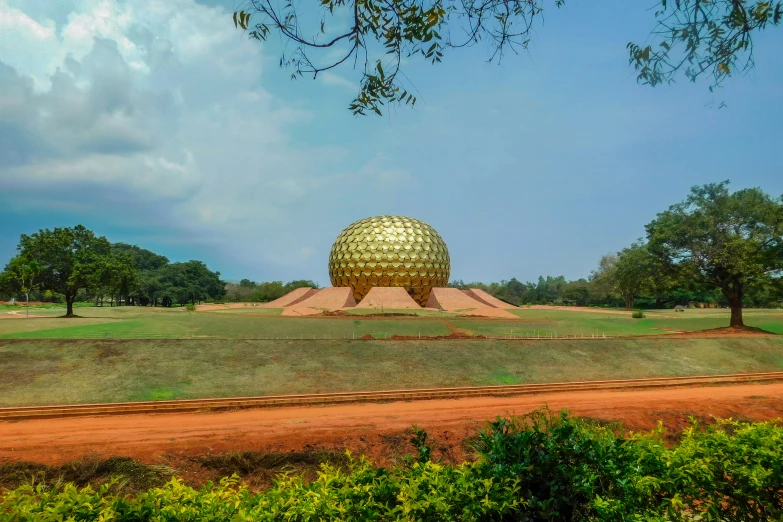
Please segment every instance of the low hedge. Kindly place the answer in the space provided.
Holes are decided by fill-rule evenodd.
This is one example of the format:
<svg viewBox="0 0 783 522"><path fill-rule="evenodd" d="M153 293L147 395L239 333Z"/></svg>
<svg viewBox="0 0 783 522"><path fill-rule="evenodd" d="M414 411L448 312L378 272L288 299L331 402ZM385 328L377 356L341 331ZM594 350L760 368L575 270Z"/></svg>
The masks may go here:
<svg viewBox="0 0 783 522"><path fill-rule="evenodd" d="M316 480L308 482L301 476L284 474L266 491L253 493L234 476L196 490L175 478L166 484L134 496L120 495L113 483L80 489L68 484L53 488L27 485L6 493L0 500L0 520L27 521L96 520L143 521L415 521L605 521L780 520L783 514L783 426L780 421L749 423L725 420L704 428L694 421L676 445L665 444L663 426L649 433L631 434L576 418L543 410L518 418L498 418L479 433L474 443L480 459L454 466L431 461L425 433L417 430L413 441L419 453L396 468L377 468L365 459L349 457L345 466L324 465Z"/></svg>

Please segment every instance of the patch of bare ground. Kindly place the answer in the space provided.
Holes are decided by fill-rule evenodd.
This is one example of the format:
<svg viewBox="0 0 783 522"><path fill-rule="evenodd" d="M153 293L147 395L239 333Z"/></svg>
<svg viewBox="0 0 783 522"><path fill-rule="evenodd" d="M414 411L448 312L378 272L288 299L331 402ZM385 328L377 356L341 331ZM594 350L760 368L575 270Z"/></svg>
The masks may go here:
<svg viewBox="0 0 783 522"><path fill-rule="evenodd" d="M273 408L224 412L128 415L33 420L16 422L0 422L0 487L12 487L21 476L62 474L79 461L75 477L80 480L103 480L109 474L99 475L100 464L120 455L144 466L155 466L160 479L165 479L170 468L194 486L236 471L256 488L265 488L275 474L284 471L314 473L321 461L339 464L345 451L366 456L378 465L393 465L414 451L409 441L413 424L427 431L433 443L435 457L450 463L476 458L469 444L486 421L497 416L523 414L545 405L555 412L567 408L572 414L602 423L621 423L624 430L640 431L653 429L661 419L668 430L668 439L675 442L691 416L708 423L723 417L756 421L783 418L783 383L698 387L552 393L512 397L476 397L459 399Z"/></svg>
<svg viewBox="0 0 783 522"><path fill-rule="evenodd" d="M670 333L665 337L670 338L704 338L737 337L776 336L777 334L755 327L743 326L745 327L726 327L704 330L690 331L668 330L662 330ZM655 338L660 336L637 335L632 337L637 338L647 338L651 337Z"/></svg>

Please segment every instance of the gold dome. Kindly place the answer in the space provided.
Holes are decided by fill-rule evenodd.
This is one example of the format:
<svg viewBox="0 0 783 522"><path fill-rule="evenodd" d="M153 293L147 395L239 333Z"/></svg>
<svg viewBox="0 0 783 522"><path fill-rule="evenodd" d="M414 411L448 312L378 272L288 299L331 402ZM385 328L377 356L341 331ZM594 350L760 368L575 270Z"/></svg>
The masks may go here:
<svg viewBox="0 0 783 522"><path fill-rule="evenodd" d="M433 287L446 287L450 273L450 258L445 242L431 226L419 220L401 216L377 216L356 221L341 232L332 247L329 260L329 274L332 285L336 287L351 287L357 303L374 287L403 287L419 305L425 306Z"/></svg>

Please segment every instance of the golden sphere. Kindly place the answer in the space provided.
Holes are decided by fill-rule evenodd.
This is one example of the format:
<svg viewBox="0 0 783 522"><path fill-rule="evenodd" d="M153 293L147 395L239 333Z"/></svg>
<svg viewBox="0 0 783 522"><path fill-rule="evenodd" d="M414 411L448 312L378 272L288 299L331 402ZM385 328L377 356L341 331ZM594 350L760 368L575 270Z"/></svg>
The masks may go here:
<svg viewBox="0 0 783 522"><path fill-rule="evenodd" d="M447 247L440 235L428 224L412 218L400 216L375 216L354 222L341 232L332 246L329 261L329 275L333 287L351 287L357 303L374 287L402 287L422 306L426 305L433 287L446 287L450 273L450 260Z"/></svg>

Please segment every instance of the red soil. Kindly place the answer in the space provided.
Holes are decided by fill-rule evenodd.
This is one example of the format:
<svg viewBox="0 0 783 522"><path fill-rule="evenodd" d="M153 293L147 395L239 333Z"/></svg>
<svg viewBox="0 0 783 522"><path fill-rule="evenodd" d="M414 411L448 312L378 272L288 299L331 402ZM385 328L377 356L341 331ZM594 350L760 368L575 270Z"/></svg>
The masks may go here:
<svg viewBox="0 0 783 522"><path fill-rule="evenodd" d="M744 327L740 328L734 327L723 327L714 329L694 331L662 330L671 333L665 338L703 338L726 337L743 337L774 336L778 335L755 327ZM660 336L654 335L645 335L641 336L629 336L629 338L660 338Z"/></svg>
<svg viewBox="0 0 783 522"><path fill-rule="evenodd" d="M222 310L239 308L250 307L255 305L252 303L226 303L222 304L205 304L197 305L197 311L207 311ZM256 304L256 306L261 306L261 304Z"/></svg>
<svg viewBox="0 0 783 522"><path fill-rule="evenodd" d="M23 319L27 317L32 318L44 318L48 316L36 315L32 313L27 316L25 310L19 310L17 311L8 311L7 313L0 315L0 319Z"/></svg>
<svg viewBox="0 0 783 522"><path fill-rule="evenodd" d="M546 404L553 410L569 409L572 414L607 421L622 421L628 429L645 430L654 428L658 420L663 420L668 429L676 432L686 426L688 416L692 415L703 420L732 417L750 420L765 420L783 416L783 383L617 391L569 392L498 398L487 397L405 402L353 404L321 407L296 407L255 409L216 413L155 414L34 420L17 422L0 422L0 461L27 461L45 464L59 464L83 457L103 458L116 455L130 456L146 463L182 461L185 457L247 450L266 452L308 451L313 449L350 450L369 456L384 465L395 458L393 448L409 437L409 428L414 424L427 430L435 441L437 452L453 462L469 457L464 443L487 420L499 415L522 414Z"/></svg>

